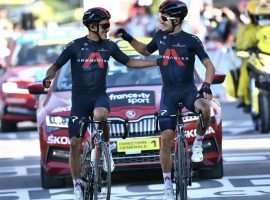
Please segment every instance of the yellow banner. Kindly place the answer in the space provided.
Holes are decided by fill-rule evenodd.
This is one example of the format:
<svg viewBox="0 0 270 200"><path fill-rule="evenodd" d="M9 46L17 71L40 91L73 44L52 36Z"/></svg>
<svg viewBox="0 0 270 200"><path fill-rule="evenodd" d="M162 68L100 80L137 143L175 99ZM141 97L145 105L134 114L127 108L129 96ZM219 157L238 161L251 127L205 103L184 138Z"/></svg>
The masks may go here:
<svg viewBox="0 0 270 200"><path fill-rule="evenodd" d="M35 0L0 0L0 5L24 5L31 4L35 2Z"/></svg>
<svg viewBox="0 0 270 200"><path fill-rule="evenodd" d="M131 45L130 43L126 41L121 38L111 38L111 40L115 42L121 50L125 52L125 54L130 55L140 55ZM136 38L137 40L146 44L147 44L153 39L151 38ZM158 51L156 51L151 55L158 55Z"/></svg>
<svg viewBox="0 0 270 200"><path fill-rule="evenodd" d="M140 139L132 139L118 140L117 143L117 152L121 152L136 151L154 150L159 150L160 148L160 143L159 138L144 138Z"/></svg>

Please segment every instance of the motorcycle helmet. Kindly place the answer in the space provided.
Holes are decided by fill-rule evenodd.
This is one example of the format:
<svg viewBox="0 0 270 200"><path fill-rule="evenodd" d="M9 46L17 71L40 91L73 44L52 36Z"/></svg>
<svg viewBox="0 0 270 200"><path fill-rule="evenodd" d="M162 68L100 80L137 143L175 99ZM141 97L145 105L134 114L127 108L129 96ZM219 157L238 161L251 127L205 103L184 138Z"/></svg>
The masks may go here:
<svg viewBox="0 0 270 200"><path fill-rule="evenodd" d="M247 8L247 14L250 15L254 15L257 13L255 12L257 5L260 3L257 1L250 1L249 3L248 1Z"/></svg>
<svg viewBox="0 0 270 200"><path fill-rule="evenodd" d="M251 23L256 24L257 24L256 11L256 7L258 6L259 2L257 1L250 1L249 3L248 1L246 12L247 12L247 16L250 18L251 22Z"/></svg>
<svg viewBox="0 0 270 200"><path fill-rule="evenodd" d="M184 2L177 0L165 0L159 7L159 12L162 14L168 15L170 17L176 18L180 18L182 21L185 18L188 12L188 10L186 4Z"/></svg>
<svg viewBox="0 0 270 200"><path fill-rule="evenodd" d="M110 13L106 9L99 7L95 7L93 8L92 8L88 10L84 13L83 18L82 20L84 25L87 26L89 25L89 23L95 22L97 23L101 21L106 19L110 19L111 17Z"/></svg>
<svg viewBox="0 0 270 200"><path fill-rule="evenodd" d="M270 3L262 3L258 5L257 5L255 9L256 15L258 22L259 25L262 26L269 26L270 24Z"/></svg>

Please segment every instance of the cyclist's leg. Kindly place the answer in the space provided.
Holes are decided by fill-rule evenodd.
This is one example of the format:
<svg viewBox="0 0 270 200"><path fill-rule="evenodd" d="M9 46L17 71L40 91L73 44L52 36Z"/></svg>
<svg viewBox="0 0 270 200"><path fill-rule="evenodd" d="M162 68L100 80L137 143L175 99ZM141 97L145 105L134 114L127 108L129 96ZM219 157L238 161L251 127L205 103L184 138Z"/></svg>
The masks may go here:
<svg viewBox="0 0 270 200"><path fill-rule="evenodd" d="M200 110L202 111L204 120L204 125L206 126L206 130L208 129L210 122L210 111L211 103L209 100L205 99L201 96L199 96L196 86L195 85L191 87L190 88L185 96L184 103L185 107L189 110L193 112L197 112ZM197 134L202 135L206 134L205 133L205 131L201 130L200 124L198 119L197 124Z"/></svg>
<svg viewBox="0 0 270 200"><path fill-rule="evenodd" d="M97 96L94 106L94 119L97 120L106 120L109 114L110 108L109 99L108 95L105 92ZM112 155L110 147L109 136L109 124L104 124L103 127L103 131L104 141L106 142L109 153L109 155L111 166L111 172L114 170L115 166Z"/></svg>
<svg viewBox="0 0 270 200"><path fill-rule="evenodd" d="M172 147L174 138L174 132L176 125L176 121L168 118L161 118L160 120L161 140L160 157L160 161L162 169L164 182L165 195L169 192L171 196L172 194L172 179L171 175L172 167L172 162L173 160L171 152ZM177 106L172 106L178 104L171 102L172 98L171 94L166 93L165 97L163 90L162 93L160 104L160 114L166 115L175 114L177 111ZM174 110L174 112L170 111Z"/></svg>
<svg viewBox="0 0 270 200"><path fill-rule="evenodd" d="M205 135L206 130L209 128L210 122L210 110L211 104L209 100L202 98L200 98L195 101L195 107L196 111L197 111L201 110L203 115L203 121L205 126L205 130L202 130L200 124L199 120L198 120L196 125L197 127L197 133L200 135Z"/></svg>
<svg viewBox="0 0 270 200"><path fill-rule="evenodd" d="M97 120L106 120L109 114L110 110L109 98L107 94L105 92L100 94L96 97L96 99L94 105L94 119ZM104 136L104 141L107 142L109 141L109 125L107 124L103 126Z"/></svg>
<svg viewBox="0 0 270 200"><path fill-rule="evenodd" d="M193 151L192 157L192 161L195 162L200 162L203 160L203 156L202 151L203 151L202 146L202 141L204 137L205 133L209 126L210 120L210 101L202 97L198 96L198 92L196 87L195 85L191 87L187 94L184 101L184 104L187 109L193 112L201 110L203 114L203 121L206 129L204 130L201 129L199 119L197 120L196 127L196 133L195 140L193 143L192 151Z"/></svg>
<svg viewBox="0 0 270 200"><path fill-rule="evenodd" d="M80 94L74 94L73 92L72 97L72 104L69 122L69 130L70 146L69 163L74 186L80 181L80 175L81 167L80 156L83 138L79 136L79 121L80 121L82 117L84 117L88 118L90 114L91 106L91 97Z"/></svg>
<svg viewBox="0 0 270 200"><path fill-rule="evenodd" d="M109 114L110 110L109 98L107 94L105 92L98 95L95 101L94 108L94 119L97 120L106 120ZM103 130L104 142L106 142L109 157L110 161L110 168L111 172L113 171L115 167L110 148L109 135L109 124L104 124L103 126ZM106 163L103 163L104 170L107 171ZM104 156L106 157L105 154ZM105 160L106 162L106 159Z"/></svg>

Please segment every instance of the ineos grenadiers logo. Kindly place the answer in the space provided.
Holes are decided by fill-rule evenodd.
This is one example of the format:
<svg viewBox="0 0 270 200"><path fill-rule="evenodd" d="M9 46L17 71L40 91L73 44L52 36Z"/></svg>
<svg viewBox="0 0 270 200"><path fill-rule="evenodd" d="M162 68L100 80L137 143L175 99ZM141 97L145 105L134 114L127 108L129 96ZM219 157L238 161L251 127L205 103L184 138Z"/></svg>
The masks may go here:
<svg viewBox="0 0 270 200"><path fill-rule="evenodd" d="M155 105L154 96L154 92L152 91L124 91L122 92L117 92L111 93L108 95L110 99L110 103L112 107L117 107L131 105L141 105L150 106Z"/></svg>

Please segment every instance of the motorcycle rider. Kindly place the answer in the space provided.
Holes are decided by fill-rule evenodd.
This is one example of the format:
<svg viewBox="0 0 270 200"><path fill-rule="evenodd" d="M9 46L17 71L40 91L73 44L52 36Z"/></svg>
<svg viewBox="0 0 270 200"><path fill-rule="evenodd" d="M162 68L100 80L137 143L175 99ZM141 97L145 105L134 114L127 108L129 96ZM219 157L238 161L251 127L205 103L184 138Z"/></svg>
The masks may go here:
<svg viewBox="0 0 270 200"><path fill-rule="evenodd" d="M255 36L258 29L259 29L258 22L256 14L256 7L258 6L259 2L260 1L250 1L247 6L247 15L249 16L250 22L249 24L240 26L237 33L236 40L236 45L237 51L244 51L249 49L256 46L256 37L253 36ZM247 58L242 58L242 61L240 69L239 81L237 89L237 97L238 97L240 101L237 107L249 107L250 105L250 99L248 83L249 81L248 74L246 66L247 62Z"/></svg>
<svg viewBox="0 0 270 200"><path fill-rule="evenodd" d="M247 8L249 15L251 19L251 23L245 27L242 35L240 30L239 32L240 32L238 36L236 41L237 49L241 50L245 50L249 51L250 50L257 49L259 40L258 39L258 34L257 34L261 29L266 27L270 25L270 3L267 2L251 1L248 4L248 8ZM239 83L237 92L237 96L243 101L237 106L240 107L244 107L248 108L249 111L250 109L251 100L250 102L249 84L249 77L247 69L247 62L248 58L243 58L240 72ZM259 44L262 45L262 43Z"/></svg>

